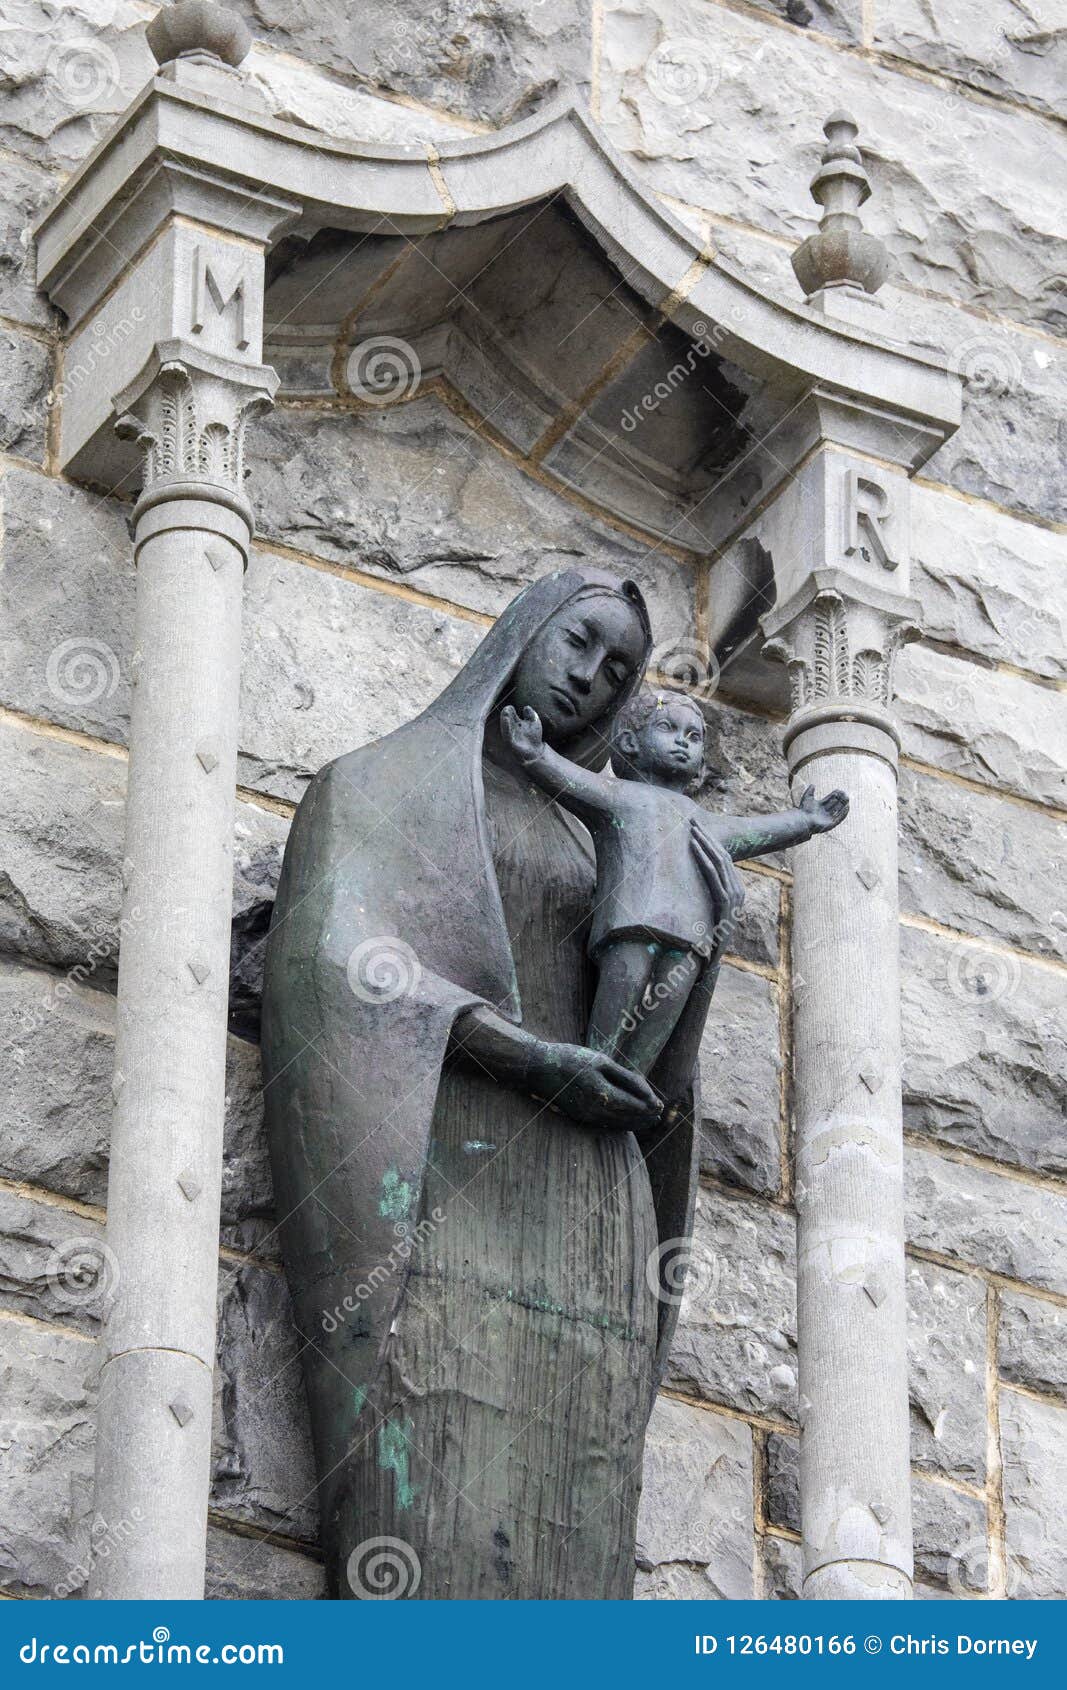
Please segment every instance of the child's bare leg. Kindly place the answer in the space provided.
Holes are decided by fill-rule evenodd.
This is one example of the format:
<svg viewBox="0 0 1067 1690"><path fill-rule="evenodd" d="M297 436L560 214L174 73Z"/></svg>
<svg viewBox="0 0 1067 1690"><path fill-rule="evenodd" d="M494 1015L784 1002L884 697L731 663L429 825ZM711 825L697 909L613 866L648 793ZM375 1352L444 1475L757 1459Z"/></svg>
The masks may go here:
<svg viewBox="0 0 1067 1690"><path fill-rule="evenodd" d="M677 1025L699 972L699 965L690 951L662 947L659 952L652 976L644 994L642 1011L633 1030L624 1041L621 1056L644 1075L649 1074Z"/></svg>
<svg viewBox="0 0 1067 1690"><path fill-rule="evenodd" d="M635 938L621 938L607 944L601 951L598 960L598 979L587 1038L590 1047L619 1058L628 1035L640 1024L643 1000L659 957L660 947L647 940Z"/></svg>

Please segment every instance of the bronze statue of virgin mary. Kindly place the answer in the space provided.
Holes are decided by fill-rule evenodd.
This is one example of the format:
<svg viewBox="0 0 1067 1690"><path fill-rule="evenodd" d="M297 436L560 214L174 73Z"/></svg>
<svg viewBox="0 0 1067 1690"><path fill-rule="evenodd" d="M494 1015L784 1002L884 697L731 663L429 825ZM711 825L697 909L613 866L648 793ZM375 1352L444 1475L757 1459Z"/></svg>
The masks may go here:
<svg viewBox="0 0 1067 1690"><path fill-rule="evenodd" d="M648 1080L585 1045L592 986L586 943L596 884L592 848L580 823L530 783L509 755L497 725L504 704L538 711L546 742L586 768L604 767L613 719L640 685L651 644L647 610L635 584L585 568L548 575L519 594L440 698L408 725L327 765L308 787L289 836L267 955L263 1031L267 1115L279 1214L310 1403L331 1594L344 1597L624 1599L630 1597L645 1428L678 1302L660 1286L690 1230L695 1179L695 1043L740 891L728 859L708 869L722 917L706 967L705 1002L680 1022Z"/></svg>

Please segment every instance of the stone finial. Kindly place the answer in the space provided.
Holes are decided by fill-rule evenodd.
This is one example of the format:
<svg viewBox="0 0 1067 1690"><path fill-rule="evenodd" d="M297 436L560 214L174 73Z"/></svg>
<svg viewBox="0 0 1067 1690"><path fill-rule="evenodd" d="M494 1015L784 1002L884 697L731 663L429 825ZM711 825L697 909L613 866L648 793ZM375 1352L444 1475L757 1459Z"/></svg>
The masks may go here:
<svg viewBox="0 0 1067 1690"><path fill-rule="evenodd" d="M827 139L819 167L809 185L813 197L823 209L819 230L805 240L792 256L793 269L808 299L826 288L840 288L874 294L885 280L888 261L883 242L863 231L859 209L871 194L871 184L859 149L855 144L859 127L847 113L837 110L824 122L824 133Z"/></svg>
<svg viewBox="0 0 1067 1690"><path fill-rule="evenodd" d="M145 37L158 65L163 66L178 58L221 62L232 67L239 66L251 49L251 36L247 25L238 14L210 0L176 0L175 4L164 5L148 26Z"/></svg>

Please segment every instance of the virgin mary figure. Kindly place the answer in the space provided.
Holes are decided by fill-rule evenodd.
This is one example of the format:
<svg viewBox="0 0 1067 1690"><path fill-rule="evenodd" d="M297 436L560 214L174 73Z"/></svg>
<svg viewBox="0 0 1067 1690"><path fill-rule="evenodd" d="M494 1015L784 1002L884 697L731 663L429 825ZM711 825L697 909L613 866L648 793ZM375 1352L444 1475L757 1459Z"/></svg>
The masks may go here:
<svg viewBox="0 0 1067 1690"><path fill-rule="evenodd" d="M263 1021L266 1108L278 1207L312 1420L330 1593L342 1597L629 1599L645 1428L677 1312L677 1258L690 1232L695 1173L695 1042L741 892L729 859L694 843L721 917L688 1011L647 1079L585 1045L592 985L585 945L596 887L592 848L582 826L513 765L497 728L503 704L537 710L547 742L584 767L603 768L614 718L640 685L652 641L645 604L634 583L586 568L551 574L521 592L438 700L408 725L326 766L312 782L292 823L268 948Z"/></svg>

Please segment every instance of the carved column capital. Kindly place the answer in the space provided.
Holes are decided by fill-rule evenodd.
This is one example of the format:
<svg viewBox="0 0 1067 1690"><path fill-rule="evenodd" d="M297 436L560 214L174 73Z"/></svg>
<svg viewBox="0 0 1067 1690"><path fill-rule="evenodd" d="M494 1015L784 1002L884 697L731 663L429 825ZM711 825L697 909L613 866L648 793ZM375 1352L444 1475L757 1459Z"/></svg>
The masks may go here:
<svg viewBox="0 0 1067 1690"><path fill-rule="evenodd" d="M156 507L176 502L190 507L188 522L170 512L178 527L215 528L238 544L246 561L254 516L244 494L244 435L248 417L270 406L278 377L267 366L251 366L209 354L178 340L160 343L139 376L116 399L116 431L121 439L134 443L143 454L143 484L135 512L139 547L160 528L160 520L142 521Z"/></svg>
<svg viewBox="0 0 1067 1690"><path fill-rule="evenodd" d="M785 664L790 680L792 714L787 732L787 746L804 730L823 724L838 723L847 740L847 723L865 724L882 731L899 743L891 712L894 664L899 647L918 636L920 608L916 600L880 590L840 569L816 570L791 598L763 618L765 658Z"/></svg>

